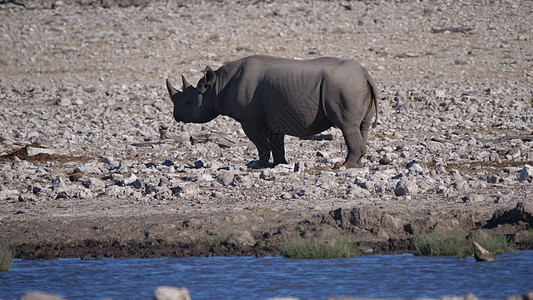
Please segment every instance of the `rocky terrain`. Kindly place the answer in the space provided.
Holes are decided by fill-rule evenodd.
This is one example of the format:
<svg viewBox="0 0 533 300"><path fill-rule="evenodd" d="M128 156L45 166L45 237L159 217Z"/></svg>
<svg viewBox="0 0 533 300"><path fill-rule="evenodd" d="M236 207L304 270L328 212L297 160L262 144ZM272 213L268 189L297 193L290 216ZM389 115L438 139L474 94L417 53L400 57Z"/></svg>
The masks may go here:
<svg viewBox="0 0 533 300"><path fill-rule="evenodd" d="M414 236L427 231L458 229L468 231L481 228L514 236L533 222L533 45L533 1L353 1L212 1L17 1L0 1L0 104L0 238L15 249L18 257L47 258L62 256L255 255L278 255L283 241L297 234L338 231L348 235L367 253L412 251ZM286 137L287 164L260 170L247 168L247 163L257 158L256 150L235 120L222 116L206 124L179 124L172 119L172 107L164 83L170 77L177 87L181 73L196 83L206 65L215 69L228 61L254 54L264 54L300 59L330 56L353 58L365 65L380 87L379 125L371 132L363 169L336 168L347 152L340 131L334 128L311 138Z"/></svg>

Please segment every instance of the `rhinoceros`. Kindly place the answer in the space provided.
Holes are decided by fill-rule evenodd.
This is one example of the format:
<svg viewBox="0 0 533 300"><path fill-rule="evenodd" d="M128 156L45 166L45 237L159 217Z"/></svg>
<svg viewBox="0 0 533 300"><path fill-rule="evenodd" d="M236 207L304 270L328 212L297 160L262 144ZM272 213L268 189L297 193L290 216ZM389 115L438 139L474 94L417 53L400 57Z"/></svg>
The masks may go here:
<svg viewBox="0 0 533 300"><path fill-rule="evenodd" d="M182 75L183 92L176 90L167 78L167 88L174 105L173 114L175 120L179 122L206 123L221 115L226 115L240 122L245 133L257 148L259 156L259 167L266 167L286 163L284 145L284 135L302 137L314 135L334 126L340 129L344 137L348 153L343 165L349 168L362 166L361 159L366 152L366 142L370 125L375 114L373 128L377 125L378 111L378 90L374 81L365 68L354 60L326 57L309 60L294 60L261 55L254 55L227 63L215 71L208 67L204 71L204 75L194 88ZM271 152L273 157L273 164L269 164Z"/></svg>

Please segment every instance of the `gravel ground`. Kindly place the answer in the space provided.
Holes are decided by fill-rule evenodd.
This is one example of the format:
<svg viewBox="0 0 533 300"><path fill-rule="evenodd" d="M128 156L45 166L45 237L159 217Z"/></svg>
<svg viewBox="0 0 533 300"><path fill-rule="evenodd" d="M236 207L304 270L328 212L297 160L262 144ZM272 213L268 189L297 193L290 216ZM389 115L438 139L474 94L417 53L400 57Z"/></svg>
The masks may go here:
<svg viewBox="0 0 533 300"><path fill-rule="evenodd" d="M427 219L420 231L432 229L439 220L457 220L461 226L481 227L498 209L513 209L519 202L532 203L533 183L533 1L434 1L426 2L360 1L354 2L320 1L259 1L252 3L228 0L215 2L197 1L0 1L0 50L0 98L0 231L16 249L29 249L41 243L60 244L59 249L80 247L82 243L119 240L134 244L153 243L149 238L151 225L158 228L159 240L170 245L184 235L191 244L201 237L220 234L222 227L232 228L232 232L251 232L251 240L266 240L280 229L275 224L290 222L290 232L303 232L301 222L326 215L337 208L369 207L395 219L394 231L367 228L355 239L359 242L412 239L414 232L403 228L415 220ZM379 126L371 131L363 169L332 169L345 158L346 150L340 131L334 128L310 139L286 138L287 164L264 170L250 170L245 164L257 158L256 150L236 121L222 116L206 124L179 124L172 119L172 105L164 84L167 77L177 83L181 73L195 83L206 66L216 69L226 62L256 53L299 59L331 56L358 59L369 71L381 89ZM317 227L324 221L309 222ZM69 256L55 251L52 255Z"/></svg>

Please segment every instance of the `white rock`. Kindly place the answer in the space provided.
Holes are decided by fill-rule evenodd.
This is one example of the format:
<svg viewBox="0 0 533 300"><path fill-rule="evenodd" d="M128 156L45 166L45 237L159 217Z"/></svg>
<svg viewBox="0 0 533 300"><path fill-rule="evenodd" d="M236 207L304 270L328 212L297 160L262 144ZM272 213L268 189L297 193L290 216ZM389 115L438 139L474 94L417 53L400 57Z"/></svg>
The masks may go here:
<svg viewBox="0 0 533 300"><path fill-rule="evenodd" d="M425 170L424 169L418 162L414 162L414 161L407 164L407 167L409 171L409 173L414 174L423 174Z"/></svg>
<svg viewBox="0 0 533 300"><path fill-rule="evenodd" d="M413 195L418 193L419 192L419 188L417 184L415 182L411 181L399 181L394 191L394 192L396 196L400 196Z"/></svg>
<svg viewBox="0 0 533 300"><path fill-rule="evenodd" d="M127 185L131 184L137 180L138 179L136 175L132 173L128 177L124 179L124 184Z"/></svg>
<svg viewBox="0 0 533 300"><path fill-rule="evenodd" d="M94 194L91 190L87 189L82 189L77 192L77 197L80 199L90 199L94 198Z"/></svg>
<svg viewBox="0 0 533 300"><path fill-rule="evenodd" d="M96 87L92 85L86 85L88 86L83 86L83 91L85 91L87 93L93 93L97 91L97 87Z"/></svg>
<svg viewBox="0 0 533 300"><path fill-rule="evenodd" d="M197 194L201 191L200 190L199 186L195 183L179 183L175 186L170 188L172 192L173 195L177 195L181 197L183 197L192 196Z"/></svg>
<svg viewBox="0 0 533 300"><path fill-rule="evenodd" d="M52 180L52 184L54 189L65 189L67 185L63 176L57 176Z"/></svg>
<svg viewBox="0 0 533 300"><path fill-rule="evenodd" d="M203 175L202 173L201 180L207 182L213 181L215 180L211 174L204 173Z"/></svg>
<svg viewBox="0 0 533 300"><path fill-rule="evenodd" d="M80 172L86 174L101 174L104 172L102 171L103 167L102 164L96 161L93 160L79 165L75 168L75 172Z"/></svg>
<svg viewBox="0 0 533 300"><path fill-rule="evenodd" d="M28 146L26 149L28 156L34 156L40 154L48 154L52 155L57 153L56 152L54 149L40 148L39 148Z"/></svg>
<svg viewBox="0 0 533 300"><path fill-rule="evenodd" d="M83 181L82 184L85 187L94 191L101 190L105 188L105 182L97 178L92 178L92 177Z"/></svg>
<svg viewBox="0 0 533 300"><path fill-rule="evenodd" d="M161 286L163 287L158 287L154 292L153 299L156 300L191 300L188 290L189 289L183 288L179 288L181 289L165 286Z"/></svg>
<svg viewBox="0 0 533 300"><path fill-rule="evenodd" d="M343 197L345 198L352 199L356 198L370 195L370 194L369 190L362 188L361 187L356 185L357 186L352 186L351 188L347 189L344 196Z"/></svg>
<svg viewBox="0 0 533 300"><path fill-rule="evenodd" d="M466 203L473 203L482 202L484 199L483 195L477 194L473 194L466 196L462 198L463 202Z"/></svg>
<svg viewBox="0 0 533 300"><path fill-rule="evenodd" d="M276 180L276 176L278 173L279 172L275 169L271 169L269 168L267 169L263 169L260 174L260 178L267 181L272 181Z"/></svg>
<svg viewBox="0 0 533 300"><path fill-rule="evenodd" d="M339 185L336 181L335 178L323 176L322 176L316 180L315 185L326 190L329 190L334 189L339 187Z"/></svg>
<svg viewBox="0 0 533 300"><path fill-rule="evenodd" d="M71 103L70 99L66 98L67 97L64 97L57 99L56 104L62 106L67 106L71 105Z"/></svg>
<svg viewBox="0 0 533 300"><path fill-rule="evenodd" d="M223 185L226 186L232 183L234 179L235 175L233 171L223 170L219 172L216 175L217 182L218 182Z"/></svg>

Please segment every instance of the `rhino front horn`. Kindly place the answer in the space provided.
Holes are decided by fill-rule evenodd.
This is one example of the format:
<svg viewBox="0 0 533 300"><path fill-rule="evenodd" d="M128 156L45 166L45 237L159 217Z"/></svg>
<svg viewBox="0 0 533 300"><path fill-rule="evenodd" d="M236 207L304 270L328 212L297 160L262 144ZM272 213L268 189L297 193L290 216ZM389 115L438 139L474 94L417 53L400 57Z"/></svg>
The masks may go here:
<svg viewBox="0 0 533 300"><path fill-rule="evenodd" d="M168 78L166 81L166 85L169 93L171 97L179 92L172 86L172 85L169 80Z"/></svg>

